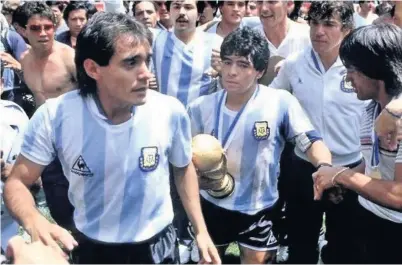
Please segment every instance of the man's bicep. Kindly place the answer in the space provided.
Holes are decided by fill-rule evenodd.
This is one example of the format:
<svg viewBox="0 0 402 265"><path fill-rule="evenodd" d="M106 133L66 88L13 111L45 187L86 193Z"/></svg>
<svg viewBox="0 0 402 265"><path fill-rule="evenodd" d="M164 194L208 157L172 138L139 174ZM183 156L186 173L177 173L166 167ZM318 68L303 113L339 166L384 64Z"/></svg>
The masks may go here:
<svg viewBox="0 0 402 265"><path fill-rule="evenodd" d="M39 178L46 165L42 165L34 162L28 159L24 156L20 154L17 159L10 174L9 179L17 179L21 181L24 185L29 186L30 186L36 182Z"/></svg>

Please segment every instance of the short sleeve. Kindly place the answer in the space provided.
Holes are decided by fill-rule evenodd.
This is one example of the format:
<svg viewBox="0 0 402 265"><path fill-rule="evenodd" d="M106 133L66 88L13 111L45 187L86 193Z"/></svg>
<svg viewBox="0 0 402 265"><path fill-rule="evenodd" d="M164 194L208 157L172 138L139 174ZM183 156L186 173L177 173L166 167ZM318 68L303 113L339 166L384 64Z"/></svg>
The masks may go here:
<svg viewBox="0 0 402 265"><path fill-rule="evenodd" d="M191 133L193 137L204 132L202 122L201 110L199 105L196 105L190 104L187 111L190 118L191 126Z"/></svg>
<svg viewBox="0 0 402 265"><path fill-rule="evenodd" d="M280 105L285 106L283 123L285 135L285 138L288 140L292 139L295 137L315 130L308 117L305 113L298 101L295 97L287 92L283 92L286 94L283 99L284 103Z"/></svg>
<svg viewBox="0 0 402 265"><path fill-rule="evenodd" d="M191 140L192 142L190 120L188 114L187 114L183 105L177 101L178 108L173 115L174 122L175 126L174 134L172 140L172 144L169 155L169 162L176 167L184 167L190 164L192 157Z"/></svg>
<svg viewBox="0 0 402 265"><path fill-rule="evenodd" d="M49 113L48 108L48 103L45 103L37 110L29 122L25 133L21 149L21 154L28 159L35 163L41 165L46 166L51 163L56 156L54 146L54 139L52 131L51 122Z"/></svg>
<svg viewBox="0 0 402 265"><path fill-rule="evenodd" d="M286 59L285 59L277 75L269 86L269 87L279 89L283 89L288 91L292 93L292 91L289 79L288 70L288 63Z"/></svg>

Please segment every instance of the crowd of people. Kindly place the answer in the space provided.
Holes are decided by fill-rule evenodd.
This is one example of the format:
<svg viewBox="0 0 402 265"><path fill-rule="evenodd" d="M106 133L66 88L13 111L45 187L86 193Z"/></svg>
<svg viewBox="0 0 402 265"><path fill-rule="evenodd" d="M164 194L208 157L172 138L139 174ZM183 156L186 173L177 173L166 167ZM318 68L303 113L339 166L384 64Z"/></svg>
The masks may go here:
<svg viewBox="0 0 402 265"><path fill-rule="evenodd" d="M402 1L207 1L185 0L163 1L32 1L5 0L1 7L0 80L1 252L13 263L132 263L155 264L202 263L221 264L229 244L238 243L241 263L263 264L270 263L355 263L402 263L397 240L402 233L402 152L400 126L402 112ZM213 193L216 182L207 183L202 169L194 163L194 137L200 135L214 136L224 150L223 163L208 173L215 176L225 172L232 181L232 189ZM37 209L38 196L43 191L53 222L44 217ZM20 225L30 236L33 243L29 244L17 236ZM214 149L204 155L213 157Z"/></svg>

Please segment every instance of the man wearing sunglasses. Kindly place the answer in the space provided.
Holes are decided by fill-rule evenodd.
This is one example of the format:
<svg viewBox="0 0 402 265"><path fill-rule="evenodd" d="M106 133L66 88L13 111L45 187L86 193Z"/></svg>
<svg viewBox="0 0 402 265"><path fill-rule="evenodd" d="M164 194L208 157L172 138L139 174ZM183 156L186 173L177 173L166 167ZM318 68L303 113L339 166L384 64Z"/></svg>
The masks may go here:
<svg viewBox="0 0 402 265"><path fill-rule="evenodd" d="M25 83L32 92L35 98L36 108L39 108L47 99L57 97L75 88L76 82L76 73L74 61L74 50L68 46L54 40L55 32L55 19L51 8L43 3L39 2L26 2L27 18L26 35L32 48L26 53L21 62ZM42 181L48 205L52 216L59 225L71 230L73 226L72 217L72 213L73 209L67 197L68 183L63 173L58 159L57 158L48 166L47 166L42 174Z"/></svg>

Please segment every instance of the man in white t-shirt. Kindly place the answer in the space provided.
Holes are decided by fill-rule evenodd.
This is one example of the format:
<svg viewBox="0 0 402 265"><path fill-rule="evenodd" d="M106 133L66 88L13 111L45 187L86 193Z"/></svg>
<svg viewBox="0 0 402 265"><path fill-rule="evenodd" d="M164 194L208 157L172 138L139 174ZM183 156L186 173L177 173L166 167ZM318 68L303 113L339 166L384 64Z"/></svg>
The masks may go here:
<svg viewBox="0 0 402 265"><path fill-rule="evenodd" d="M152 36L143 24L124 14L102 12L94 15L78 36L76 48L76 64L78 76L78 89L54 99L47 100L37 111L29 123L19 157L9 178L5 185L4 196L7 207L33 238L62 251L57 241L70 251L78 245L77 249L73 252L76 262L89 264L101 263L178 263L176 234L172 224L173 215L169 182L169 163L173 165L176 184L186 210L196 232L196 239L203 262L220 263L220 259L207 231L200 207L197 176L192 161L190 121L183 105L175 99L147 89L151 75L148 66L151 55ZM65 175L69 183L68 197L74 208L74 222L78 231L73 238L67 231L45 219L34 207L33 200L26 186L35 181L55 156L59 158Z"/></svg>
<svg viewBox="0 0 402 265"><path fill-rule="evenodd" d="M389 146L389 139L377 136L374 127L375 120L381 110L384 110L397 118L401 119L400 115L391 112L386 106L394 98L400 98L402 91L401 71L402 67L402 30L394 25L388 24L379 24L356 29L344 39L340 49L340 56L347 70L347 80L351 82L359 100L371 100L361 120L360 138L364 160L357 171L346 167L329 167L321 168L313 175L315 199L320 200L324 190L338 186L357 192L359 197L355 210L350 212L352 220L348 226L353 229L348 240L354 248L352 252L354 263L369 264L379 263L386 264L402 264L399 241L402 236L402 147L400 141L398 146Z"/></svg>

